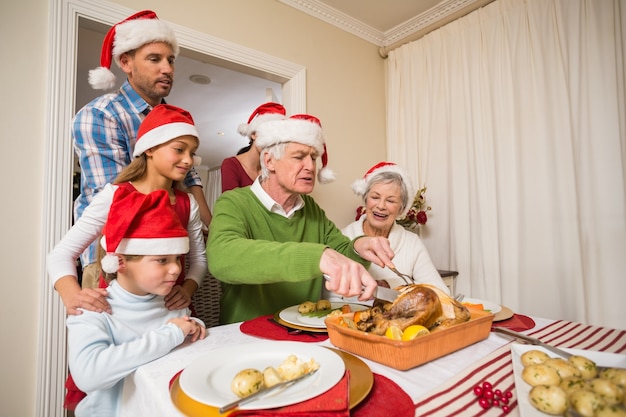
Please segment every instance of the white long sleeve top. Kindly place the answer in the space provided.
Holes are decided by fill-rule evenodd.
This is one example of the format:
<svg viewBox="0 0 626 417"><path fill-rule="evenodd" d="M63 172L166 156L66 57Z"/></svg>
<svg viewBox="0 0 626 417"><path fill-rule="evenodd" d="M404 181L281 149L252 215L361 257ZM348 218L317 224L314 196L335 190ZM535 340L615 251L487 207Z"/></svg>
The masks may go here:
<svg viewBox="0 0 626 417"><path fill-rule="evenodd" d="M53 286L62 277L70 275L76 277L76 260L89 245L100 236L103 227L107 220L110 208L117 185L107 184L101 192L97 194L78 220L49 254L47 258L47 270ZM184 279L192 279L200 286L207 272L207 259L198 204L192 195L188 194L190 201L190 216L187 228L189 236L190 249L186 257L189 267Z"/></svg>
<svg viewBox="0 0 626 417"><path fill-rule="evenodd" d="M95 312L83 310L83 314L68 316L66 323L68 330L68 356L70 371L77 386L88 395L78 403L75 413L76 417L114 417L119 415L124 378L133 372L138 367L163 356L182 343L185 339L182 329L173 324L166 324L169 319L191 315L189 309L175 310L169 311L164 305L164 297L155 295L138 296L127 291L120 286L117 280L113 280L108 288L108 301L111 306L113 314ZM202 320L194 319L203 325Z"/></svg>
<svg viewBox="0 0 626 417"><path fill-rule="evenodd" d="M425 246L417 234L408 231L398 224L394 224L388 237L391 247L396 256L392 260L398 271L412 276L416 283L432 284L449 294L449 290L433 264ZM397 276L388 268L382 268L372 263L367 271L377 280L386 280L392 288L405 284L403 280ZM362 216L361 218L342 229L342 232L351 239L364 235L363 224L366 216Z"/></svg>

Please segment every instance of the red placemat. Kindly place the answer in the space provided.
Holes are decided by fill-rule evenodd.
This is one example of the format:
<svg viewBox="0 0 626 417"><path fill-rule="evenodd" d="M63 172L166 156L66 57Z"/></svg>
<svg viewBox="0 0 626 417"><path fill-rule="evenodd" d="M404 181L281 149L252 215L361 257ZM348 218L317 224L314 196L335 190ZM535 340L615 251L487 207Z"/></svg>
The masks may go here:
<svg viewBox="0 0 626 417"><path fill-rule="evenodd" d="M280 340L306 342L320 342L328 339L328 333L312 333L306 332L294 333L289 331L289 329L274 321L272 315L265 315L243 322L240 326L240 330L245 334L257 337L274 340Z"/></svg>
<svg viewBox="0 0 626 417"><path fill-rule="evenodd" d="M500 321L492 323L492 327L501 327L506 328L510 330L519 332L531 329L535 327L535 323L533 319L527 316L519 314L515 314L509 319Z"/></svg>
<svg viewBox="0 0 626 417"><path fill-rule="evenodd" d="M372 389L366 398L359 404L351 410L351 417L380 417L384 416L405 417L415 417L415 407L412 400L407 393L394 382L384 376L374 373L374 381Z"/></svg>
<svg viewBox="0 0 626 417"><path fill-rule="evenodd" d="M318 396L299 403L279 408L264 410L236 410L229 416L234 417L266 417L270 416L293 417L350 417L349 402L349 371L347 371L342 379L333 388Z"/></svg>

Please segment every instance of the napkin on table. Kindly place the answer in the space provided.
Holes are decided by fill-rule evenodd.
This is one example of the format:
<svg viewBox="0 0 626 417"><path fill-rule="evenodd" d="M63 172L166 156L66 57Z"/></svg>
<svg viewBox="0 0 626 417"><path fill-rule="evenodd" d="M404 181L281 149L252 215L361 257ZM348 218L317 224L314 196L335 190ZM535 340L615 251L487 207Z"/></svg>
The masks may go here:
<svg viewBox="0 0 626 417"><path fill-rule="evenodd" d="M290 417L350 417L349 400L349 378L350 372L347 370L342 379L336 385L326 392L308 400L295 404L278 408L262 410L236 410L228 417L267 417L271 416Z"/></svg>
<svg viewBox="0 0 626 417"><path fill-rule="evenodd" d="M511 318L504 320L492 323L492 327L501 327L506 328L510 330L519 332L531 329L535 327L535 323L533 319L527 316L519 314L514 314Z"/></svg>
<svg viewBox="0 0 626 417"><path fill-rule="evenodd" d="M243 322L240 326L240 330L244 333L253 336L274 340L281 340L305 342L320 342L328 339L328 334L324 332L315 332L289 333L288 329L273 320L273 315L265 315Z"/></svg>

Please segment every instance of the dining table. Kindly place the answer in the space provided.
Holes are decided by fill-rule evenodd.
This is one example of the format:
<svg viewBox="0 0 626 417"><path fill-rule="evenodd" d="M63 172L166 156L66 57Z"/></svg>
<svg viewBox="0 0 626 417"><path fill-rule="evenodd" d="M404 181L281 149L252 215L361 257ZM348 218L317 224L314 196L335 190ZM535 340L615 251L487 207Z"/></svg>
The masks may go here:
<svg viewBox="0 0 626 417"><path fill-rule="evenodd" d="M388 393L377 393L388 398L372 399L369 405L349 415L368 416L382 416L382 411L377 409L381 404L397 401L396 410L408 410L408 414L418 416L492 416L499 415L520 416L520 408L517 399L514 373L511 356L511 345L519 342L505 335L491 331L486 338L461 349L408 370L401 371L365 358L360 358L371 370L381 388L392 385L402 394L395 399ZM275 337L262 331L248 331L257 323L265 323L259 329L267 327L265 317L254 321L217 326L208 328L206 338L192 343L187 341L165 356L140 367L126 378L123 389L121 416L154 416L183 417L187 416L176 407L170 394L170 389L173 379L193 361L216 350L231 346L239 346L264 340L294 340L330 348L335 348L329 339L318 333L292 333L285 331L284 337ZM554 346L620 354L626 354L626 331L563 320L556 320L515 314L511 319L492 323L492 329L499 326L511 329L541 340ZM485 410L479 403L473 388L487 381L503 392L508 391L512 393L506 412L496 406ZM404 415L386 410L384 415ZM362 402L366 403L371 400L366 397Z"/></svg>

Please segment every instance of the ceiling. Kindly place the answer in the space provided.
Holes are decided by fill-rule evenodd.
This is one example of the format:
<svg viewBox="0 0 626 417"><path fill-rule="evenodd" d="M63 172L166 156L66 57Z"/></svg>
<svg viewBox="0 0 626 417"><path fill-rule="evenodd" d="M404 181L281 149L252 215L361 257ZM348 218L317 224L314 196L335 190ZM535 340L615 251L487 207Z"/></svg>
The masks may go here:
<svg viewBox="0 0 626 417"><path fill-rule="evenodd" d="M281 85L276 82L196 60L186 56L183 50L176 62L175 83L167 101L191 112L201 136L201 144L197 153L202 159L202 164L212 169L218 167L223 159L236 154L237 150L248 144L248 140L237 133L238 125L247 121L248 117L257 106L268 101L281 102ZM451 8L478 0L301 0L276 0L352 33L376 45L383 47L398 41L401 37L406 37L423 26L419 21L425 19L430 22L435 17L448 13ZM81 19L79 23L79 42L77 70L77 91L76 104L77 110L102 92L90 88L87 82L88 70L97 67L103 37L109 27L98 23ZM195 84L189 79L193 75L202 75L211 79L209 84ZM117 75L119 85L126 78L115 64L112 69Z"/></svg>

